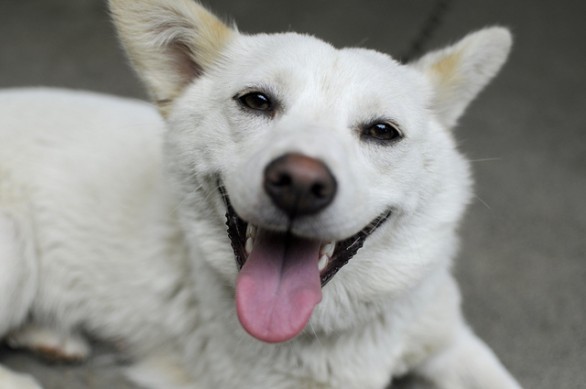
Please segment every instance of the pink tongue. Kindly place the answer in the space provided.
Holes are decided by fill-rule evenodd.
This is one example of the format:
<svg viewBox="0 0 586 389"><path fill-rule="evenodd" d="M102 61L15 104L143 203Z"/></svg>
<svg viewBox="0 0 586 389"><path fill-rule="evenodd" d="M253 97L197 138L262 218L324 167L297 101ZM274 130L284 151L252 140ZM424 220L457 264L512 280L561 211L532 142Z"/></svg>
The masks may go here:
<svg viewBox="0 0 586 389"><path fill-rule="evenodd" d="M283 234L266 232L259 229L253 249L239 274L236 287L236 300L238 317L244 329L251 335L262 341L273 343L286 341L294 337L305 328L315 306L320 302L322 297L319 271L317 267L320 243Z"/></svg>

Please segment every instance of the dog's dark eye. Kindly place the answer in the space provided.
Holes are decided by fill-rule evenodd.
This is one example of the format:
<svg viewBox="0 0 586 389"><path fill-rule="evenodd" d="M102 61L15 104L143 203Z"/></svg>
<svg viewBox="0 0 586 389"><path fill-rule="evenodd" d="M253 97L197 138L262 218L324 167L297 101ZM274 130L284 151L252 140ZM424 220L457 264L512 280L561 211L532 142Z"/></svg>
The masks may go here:
<svg viewBox="0 0 586 389"><path fill-rule="evenodd" d="M395 141L401 139L403 136L402 132L398 129L396 125L386 122L375 122L365 126L362 133L362 137L368 139L386 143L387 142Z"/></svg>
<svg viewBox="0 0 586 389"><path fill-rule="evenodd" d="M238 101L239 101L241 105L247 108L258 111L269 112L273 111L273 104L270 98L266 94L259 92L250 92L238 97Z"/></svg>

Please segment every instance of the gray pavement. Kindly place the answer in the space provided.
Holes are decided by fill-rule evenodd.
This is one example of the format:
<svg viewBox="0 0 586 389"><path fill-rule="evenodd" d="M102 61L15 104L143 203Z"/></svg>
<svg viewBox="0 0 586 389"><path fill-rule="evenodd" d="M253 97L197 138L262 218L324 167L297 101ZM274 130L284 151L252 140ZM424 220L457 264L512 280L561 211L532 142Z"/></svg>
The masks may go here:
<svg viewBox="0 0 586 389"><path fill-rule="evenodd" d="M575 0L516 0L454 0L444 22L431 41L432 47L456 40L469 31L497 23L511 27L517 39L513 54L502 74L472 106L457 129L462 148L474 162L478 193L462 228L463 247L455 269L465 296L464 309L475 330L490 344L526 389L574 389L586 387L586 72L585 26L586 2ZM121 95L144 97L144 93L120 52L102 0L0 0L0 87L34 85L44 85L87 89ZM217 12L237 21L241 31L250 32L294 30L314 34L339 46L360 45L396 54L405 52L433 4L430 0L343 1L305 0L282 2L271 0L211 0L207 2ZM120 366L108 350L100 346L97 355L85 364L73 366L50 365L23 353L12 354L0 348L0 362L19 370L33 372L48 389L91 388L132 388L119 377Z"/></svg>

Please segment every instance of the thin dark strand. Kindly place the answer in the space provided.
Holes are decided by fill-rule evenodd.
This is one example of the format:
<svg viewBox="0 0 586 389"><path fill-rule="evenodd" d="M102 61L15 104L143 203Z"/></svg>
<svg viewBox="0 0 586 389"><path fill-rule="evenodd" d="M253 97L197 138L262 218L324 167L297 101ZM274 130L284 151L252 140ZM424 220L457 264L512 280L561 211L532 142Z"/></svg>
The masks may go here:
<svg viewBox="0 0 586 389"><path fill-rule="evenodd" d="M403 63L407 63L421 56L426 46L429 42L434 34L442 23L445 16L450 6L451 0L437 0L433 8L416 37L405 54L400 57Z"/></svg>

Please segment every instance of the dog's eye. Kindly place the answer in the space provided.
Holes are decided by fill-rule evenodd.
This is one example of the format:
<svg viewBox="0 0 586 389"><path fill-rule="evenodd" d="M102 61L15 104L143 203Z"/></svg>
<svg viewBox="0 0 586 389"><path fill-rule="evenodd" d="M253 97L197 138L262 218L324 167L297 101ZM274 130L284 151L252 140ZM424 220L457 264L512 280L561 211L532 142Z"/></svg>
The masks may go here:
<svg viewBox="0 0 586 389"><path fill-rule="evenodd" d="M391 123L385 122L377 122L366 125L362 133L362 137L373 140L381 142L389 142L398 140L403 137L403 133L398 129L396 125Z"/></svg>
<svg viewBox="0 0 586 389"><path fill-rule="evenodd" d="M273 111L273 104L270 98L266 94L259 92L250 92L238 97L238 101L239 101L241 105L247 108L258 111L269 112Z"/></svg>

